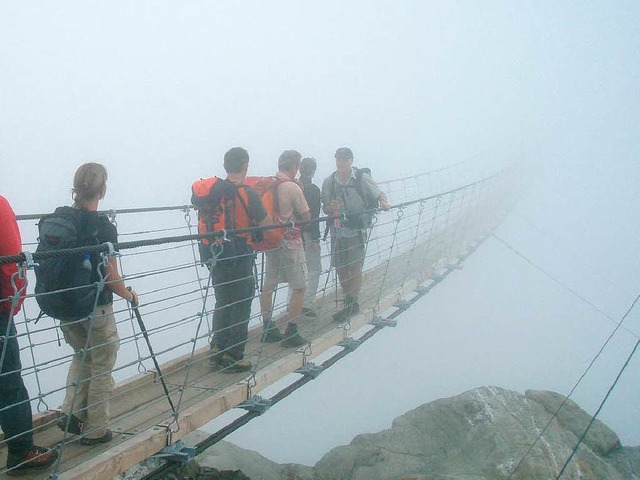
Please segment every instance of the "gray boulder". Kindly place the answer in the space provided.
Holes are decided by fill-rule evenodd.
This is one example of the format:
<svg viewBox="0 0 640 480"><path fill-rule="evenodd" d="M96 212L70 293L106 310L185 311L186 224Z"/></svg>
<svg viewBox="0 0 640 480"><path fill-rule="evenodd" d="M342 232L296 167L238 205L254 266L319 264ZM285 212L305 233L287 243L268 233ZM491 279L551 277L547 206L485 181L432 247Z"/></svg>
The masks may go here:
<svg viewBox="0 0 640 480"><path fill-rule="evenodd" d="M279 465L257 454L223 442L213 447L197 460L202 465L228 470L240 469L252 479L275 480L327 480L331 479L362 480L388 479L397 480L512 480L552 479L556 477L590 420L590 416L570 400L553 392L527 391L525 395L496 387L481 387L451 398L437 400L419 407L395 419L391 428L377 433L359 435L348 445L335 448L323 457L313 468L300 465ZM565 473L562 479L599 480L640 480L640 447L623 448L617 435L601 422L596 420ZM563 403L562 409L553 417Z"/></svg>

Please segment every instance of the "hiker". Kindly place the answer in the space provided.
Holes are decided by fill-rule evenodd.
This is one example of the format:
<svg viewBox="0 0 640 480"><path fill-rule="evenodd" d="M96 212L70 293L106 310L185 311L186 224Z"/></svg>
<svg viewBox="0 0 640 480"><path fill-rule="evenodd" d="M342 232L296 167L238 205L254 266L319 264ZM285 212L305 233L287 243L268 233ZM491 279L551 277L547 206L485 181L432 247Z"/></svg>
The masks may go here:
<svg viewBox="0 0 640 480"><path fill-rule="evenodd" d="M266 266L262 291L260 300L264 331L262 338L262 343L273 343L282 340L281 345L286 348L303 346L308 341L298 333L297 322L302 312L307 277L303 244L300 229L293 227L286 230L282 243L279 247L265 252ZM294 180L300 167L301 159L300 153L294 150L285 150L279 157L274 197L277 208L274 217L274 222L281 223L292 221L306 221L310 219L309 208L301 188ZM292 291L288 310L289 320L283 336L272 319L273 301L273 293L279 283L287 283Z"/></svg>
<svg viewBox="0 0 640 480"><path fill-rule="evenodd" d="M335 322L344 322L361 310L358 301L361 288L363 267L368 233L373 216L373 212L378 204L381 209L386 210L390 208L386 194L382 192L365 169L353 168L353 153L348 147L337 148L335 155L336 170L323 181L322 190L323 211L328 215L344 214L346 218L344 222L337 222L331 227L332 245L331 243L332 264L336 269L338 279L344 295L344 307L332 316Z"/></svg>
<svg viewBox="0 0 640 480"><path fill-rule="evenodd" d="M138 305L138 294L133 290L128 290L119 273L116 257L110 256L103 274L106 280L105 288L98 296L96 310L87 318L76 321L61 321L60 325L66 342L74 349L74 353L68 372L64 402L61 408L62 413L57 422L58 427L73 434L83 435L79 443L89 446L111 441L113 437L112 431L107 428L110 421L109 404L114 384L112 373L119 347L119 338L112 305L114 293L134 305ZM106 215L97 212L99 203L106 194L108 174L105 167L97 163L87 163L80 166L75 173L72 191L74 203L68 211L75 213L78 224L89 234L94 236L94 243L100 244L106 242L117 243L117 231Z"/></svg>
<svg viewBox="0 0 640 480"><path fill-rule="evenodd" d="M17 274L18 268L15 263L0 265L0 334L3 338L0 345L0 426L4 434L4 442L8 446L6 467L8 476L21 475L49 468L58 458L57 451L33 445L32 412L28 394L21 375L22 368L17 333L13 318L21 308L24 298L25 278ZM14 212L6 199L0 195L0 256L9 256L19 254L22 249L21 237ZM15 292L11 282L13 278L17 292Z"/></svg>
<svg viewBox="0 0 640 480"><path fill-rule="evenodd" d="M203 238L205 258L200 257L210 269L214 287L216 301L213 319L214 335L210 345L210 363L226 372L251 370L251 361L244 359L244 351L247 340L252 301L255 295L254 261L255 257L250 241L250 233L232 236L225 241L210 242ZM249 159L248 151L240 147L233 147L225 154L223 165L227 174L226 179L213 177L195 182L192 188L193 194L191 200L198 213L200 233L210 232L214 230L247 228L255 225L266 225L272 223L263 206L259 195L250 187L243 183L247 174ZM217 256L215 263L205 261L210 254Z"/></svg>
<svg viewBox="0 0 640 480"><path fill-rule="evenodd" d="M321 236L319 221L308 223L308 226L302 230L302 235L308 276L302 311L302 315L312 318L317 318L318 314L315 303L320 276L322 271L320 242ZM316 158L308 157L302 159L300 167L300 175L299 180L302 185L304 195L310 210L310 216L311 220L318 220L321 209L321 192L319 187L312 182L317 166Z"/></svg>

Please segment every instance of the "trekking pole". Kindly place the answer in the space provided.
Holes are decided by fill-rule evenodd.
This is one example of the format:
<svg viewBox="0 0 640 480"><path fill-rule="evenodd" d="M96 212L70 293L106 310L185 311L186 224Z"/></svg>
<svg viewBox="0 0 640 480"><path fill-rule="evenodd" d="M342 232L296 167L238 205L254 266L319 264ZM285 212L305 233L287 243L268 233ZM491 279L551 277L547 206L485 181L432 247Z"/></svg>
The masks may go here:
<svg viewBox="0 0 640 480"><path fill-rule="evenodd" d="M167 399L169 403L174 414L177 414L162 373L154 352L145 326L138 308L138 305L134 303L133 298L132 299L131 306L134 313L136 317L141 331L145 339L152 359L157 372L164 391ZM127 287L128 290L131 291L131 287Z"/></svg>

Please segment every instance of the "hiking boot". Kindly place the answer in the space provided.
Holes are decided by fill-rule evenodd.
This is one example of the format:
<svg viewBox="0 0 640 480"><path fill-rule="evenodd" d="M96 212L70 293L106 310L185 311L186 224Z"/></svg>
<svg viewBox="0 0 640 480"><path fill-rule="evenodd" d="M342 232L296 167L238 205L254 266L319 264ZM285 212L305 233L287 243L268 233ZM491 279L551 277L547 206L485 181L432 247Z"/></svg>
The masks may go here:
<svg viewBox="0 0 640 480"><path fill-rule="evenodd" d="M110 442L113 438L113 434L111 430L107 429L106 430L105 434L101 437L94 438L82 437L80 441L81 444L87 446L92 446L97 445L102 443L106 443Z"/></svg>
<svg viewBox="0 0 640 480"><path fill-rule="evenodd" d="M334 322L340 323L344 323L345 322L350 318L350 314L351 308L349 307L345 307L333 314L332 318Z"/></svg>
<svg viewBox="0 0 640 480"><path fill-rule="evenodd" d="M282 340L282 335L281 333L273 321L269 321L264 324L262 337L261 340L262 343L274 343L278 342Z"/></svg>
<svg viewBox="0 0 640 480"><path fill-rule="evenodd" d="M359 304L358 302L354 300L350 305L350 316L354 316L358 314L360 311Z"/></svg>
<svg viewBox="0 0 640 480"><path fill-rule="evenodd" d="M219 357L222 350L218 346L218 345L212 343L210 346L209 358L208 359L211 366L217 366L217 362L218 358Z"/></svg>
<svg viewBox="0 0 640 480"><path fill-rule="evenodd" d="M314 318L314 319L318 317L318 315L315 309L308 307L303 307L302 311L302 315L305 316L312 318Z"/></svg>
<svg viewBox="0 0 640 480"><path fill-rule="evenodd" d="M347 296L345 300L345 307L337 312L333 316L333 321L341 323L345 322L355 315L359 313L360 311L359 305L357 301L351 297Z"/></svg>
<svg viewBox="0 0 640 480"><path fill-rule="evenodd" d="M14 476L23 475L46 469L55 463L58 458L58 451L34 445L28 450L20 454L8 453L6 466L7 470L7 475Z"/></svg>
<svg viewBox="0 0 640 480"><path fill-rule="evenodd" d="M63 413L57 418L56 424L62 431L66 431L72 434L78 435L82 434L83 422L74 415L70 415L70 421L68 413ZM66 427L68 422L68 428Z"/></svg>
<svg viewBox="0 0 640 480"><path fill-rule="evenodd" d="M247 371L251 369L252 365L250 361L245 359L237 359L227 352L223 352L218 358L215 364L226 373L231 373Z"/></svg>
<svg viewBox="0 0 640 480"><path fill-rule="evenodd" d="M281 346L287 348L299 347L308 343L308 341L298 333L297 325L294 323L288 323L287 327L284 334L284 338L281 343Z"/></svg>
<svg viewBox="0 0 640 480"><path fill-rule="evenodd" d="M345 299L345 307L350 307L351 309L350 313L352 317L353 316L359 313L360 310L359 305L357 299L347 295Z"/></svg>

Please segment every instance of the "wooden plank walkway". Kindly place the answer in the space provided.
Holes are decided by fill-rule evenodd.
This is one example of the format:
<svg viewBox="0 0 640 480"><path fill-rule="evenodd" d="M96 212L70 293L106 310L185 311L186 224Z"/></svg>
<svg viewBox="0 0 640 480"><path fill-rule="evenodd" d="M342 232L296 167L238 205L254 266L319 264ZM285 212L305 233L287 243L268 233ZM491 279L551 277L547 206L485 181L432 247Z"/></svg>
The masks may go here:
<svg viewBox="0 0 640 480"><path fill-rule="evenodd" d="M247 399L248 387L246 372L233 374L214 371L208 361L208 348L200 348L193 357L186 355L161 366L175 405L179 403L179 417L172 425L171 410L160 384L152 371L140 374L116 385L111 403L112 429L115 435L113 441L108 444L90 447L80 445L77 437L69 435L63 440L63 433L55 425L57 412L49 411L34 418L39 428L35 435L35 443L41 445L55 445L65 441L58 479L101 479L110 478L159 451L169 442L167 426L171 425L171 442L176 441ZM406 292L410 292L429 279L437 269L450 262L451 243L461 243L453 235L448 238L442 235L417 245L415 251L398 255L366 272L361 297L361 313L350 320L350 334L368 325L376 311L383 312L394 304ZM251 393L255 394L302 366L304 358L300 350L284 349L278 344L260 345L261 325L250 330L249 339L246 349L252 362L260 361ZM302 320L299 325L302 335L312 338L310 360L345 339L346 331L331 320L336 309L333 300L335 291L328 291L319 302L320 317L316 320ZM6 447L0 450L0 461L3 466L6 459ZM42 473L22 478L44 478Z"/></svg>

